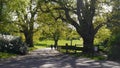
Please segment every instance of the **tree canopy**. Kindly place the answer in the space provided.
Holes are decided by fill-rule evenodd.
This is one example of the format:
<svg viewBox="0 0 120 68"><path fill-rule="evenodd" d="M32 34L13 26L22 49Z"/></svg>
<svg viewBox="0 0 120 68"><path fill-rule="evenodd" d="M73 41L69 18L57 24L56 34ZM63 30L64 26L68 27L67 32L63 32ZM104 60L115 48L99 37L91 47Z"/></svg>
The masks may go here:
<svg viewBox="0 0 120 68"><path fill-rule="evenodd" d="M101 1L93 0L71 0L73 1L69 0L46 0L52 3L51 4L55 5L56 7L52 9L59 11L58 10L62 12L57 14L59 14L58 18L59 18L68 23L72 25L76 28L76 30L81 37L82 37L84 42L83 43L84 48L83 51L85 53L90 53L92 54L94 50L93 41L94 43L94 38L99 29L106 23L105 19L103 22L99 23L95 26L94 27L94 23L96 16L97 16L101 14L100 11L103 7L102 6L107 3L107 0L102 1L102 0Z"/></svg>

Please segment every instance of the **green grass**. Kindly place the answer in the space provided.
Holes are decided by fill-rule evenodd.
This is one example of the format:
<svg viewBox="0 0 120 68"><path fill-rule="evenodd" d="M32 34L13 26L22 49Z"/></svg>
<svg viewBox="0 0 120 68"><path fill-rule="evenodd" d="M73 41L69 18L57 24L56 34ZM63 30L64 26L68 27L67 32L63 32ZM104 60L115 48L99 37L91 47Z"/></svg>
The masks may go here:
<svg viewBox="0 0 120 68"><path fill-rule="evenodd" d="M31 51L38 49L46 48L46 44L42 44L36 43L35 42L34 47L29 47L28 50Z"/></svg>
<svg viewBox="0 0 120 68"><path fill-rule="evenodd" d="M77 51L77 53L76 54L72 54L75 52L71 50L69 50L69 54L74 56L77 57L83 57L90 58L96 60L105 60L106 58L104 56L100 55L98 55L91 57L87 55L83 55L81 51ZM43 41L39 41L35 44L35 48L38 48L36 49L40 48L44 48L48 47L52 44L53 46L54 42L55 41L49 40L45 40ZM59 40L58 43L58 45L63 45L64 46L67 42L69 46L71 42L70 40ZM81 46L83 42L82 40L73 40L72 43L72 45L78 44L81 45L76 47L81 47ZM62 53L66 53L66 50L65 49L61 49L60 52Z"/></svg>
<svg viewBox="0 0 120 68"><path fill-rule="evenodd" d="M4 52L0 52L0 59L3 58L8 58L16 56L16 54L8 53Z"/></svg>
<svg viewBox="0 0 120 68"><path fill-rule="evenodd" d="M38 49L39 48L33 47L29 47L28 50L31 51Z"/></svg>
<svg viewBox="0 0 120 68"><path fill-rule="evenodd" d="M38 43L34 45L37 47L40 47L38 46L43 47L49 47L49 46L54 44L54 41L52 40L46 40L42 41L38 41L35 43ZM58 45L65 45L67 42L69 46L71 42L70 40L59 40L58 43ZM82 40L73 40L72 43L72 45L79 44L81 45L82 44Z"/></svg>
<svg viewBox="0 0 120 68"><path fill-rule="evenodd" d="M59 40L58 43L58 45L65 45L67 42L69 46L71 43L71 41L69 40ZM72 43L72 45L78 44L82 44L82 40L73 40Z"/></svg>
<svg viewBox="0 0 120 68"><path fill-rule="evenodd" d="M91 59L98 60L104 60L108 59L104 56L100 55L99 56L95 56Z"/></svg>

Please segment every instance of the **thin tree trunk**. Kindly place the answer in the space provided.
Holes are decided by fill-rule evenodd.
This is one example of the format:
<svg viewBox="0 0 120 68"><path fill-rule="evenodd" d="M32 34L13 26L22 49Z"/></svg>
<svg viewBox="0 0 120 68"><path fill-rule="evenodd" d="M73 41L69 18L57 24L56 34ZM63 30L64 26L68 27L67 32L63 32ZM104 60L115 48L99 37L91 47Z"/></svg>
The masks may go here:
<svg viewBox="0 0 120 68"><path fill-rule="evenodd" d="M58 40L54 40L54 44L55 50L57 48L58 44Z"/></svg>

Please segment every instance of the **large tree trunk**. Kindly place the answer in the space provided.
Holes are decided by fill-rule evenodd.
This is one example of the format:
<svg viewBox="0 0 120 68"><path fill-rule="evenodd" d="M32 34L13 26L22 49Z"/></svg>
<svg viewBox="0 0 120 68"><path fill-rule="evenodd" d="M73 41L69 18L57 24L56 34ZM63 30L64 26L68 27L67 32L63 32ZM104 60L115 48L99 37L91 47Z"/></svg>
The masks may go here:
<svg viewBox="0 0 120 68"><path fill-rule="evenodd" d="M79 34L83 39L83 53L85 54L94 55L94 38L96 33L95 32L94 28L92 24L91 25L85 24L84 25L83 23L82 28L78 28L77 31ZM86 23L85 21L84 23Z"/></svg>
<svg viewBox="0 0 120 68"><path fill-rule="evenodd" d="M28 32L24 33L25 37L25 41L29 47L34 47L33 42L33 33L26 33Z"/></svg>
<svg viewBox="0 0 120 68"><path fill-rule="evenodd" d="M91 37L83 37L83 52L84 54L88 54L93 55L94 53L94 36L89 36Z"/></svg>

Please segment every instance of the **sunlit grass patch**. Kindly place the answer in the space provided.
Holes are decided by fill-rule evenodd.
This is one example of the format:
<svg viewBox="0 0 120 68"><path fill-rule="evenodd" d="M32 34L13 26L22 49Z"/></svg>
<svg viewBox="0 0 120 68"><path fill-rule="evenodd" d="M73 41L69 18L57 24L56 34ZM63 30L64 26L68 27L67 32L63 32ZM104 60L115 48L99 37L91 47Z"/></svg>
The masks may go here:
<svg viewBox="0 0 120 68"><path fill-rule="evenodd" d="M54 45L54 41L52 40L45 40L43 41L39 41L35 42L38 43L34 45L37 46L41 46L46 47L50 47L50 45ZM71 41L69 40L59 40L58 43L58 45L62 46L61 45L65 46L66 42L69 46L71 43ZM82 44L82 40L73 40L72 43L72 45L78 44Z"/></svg>
<svg viewBox="0 0 120 68"><path fill-rule="evenodd" d="M17 54L8 53L4 52L0 52L0 59L3 58L8 58L16 56Z"/></svg>
<svg viewBox="0 0 120 68"><path fill-rule="evenodd" d="M29 47L28 49L29 51L33 51L37 49L47 48L46 47L43 43L43 45L41 44L37 44L39 43L35 44L34 43L34 47Z"/></svg>

